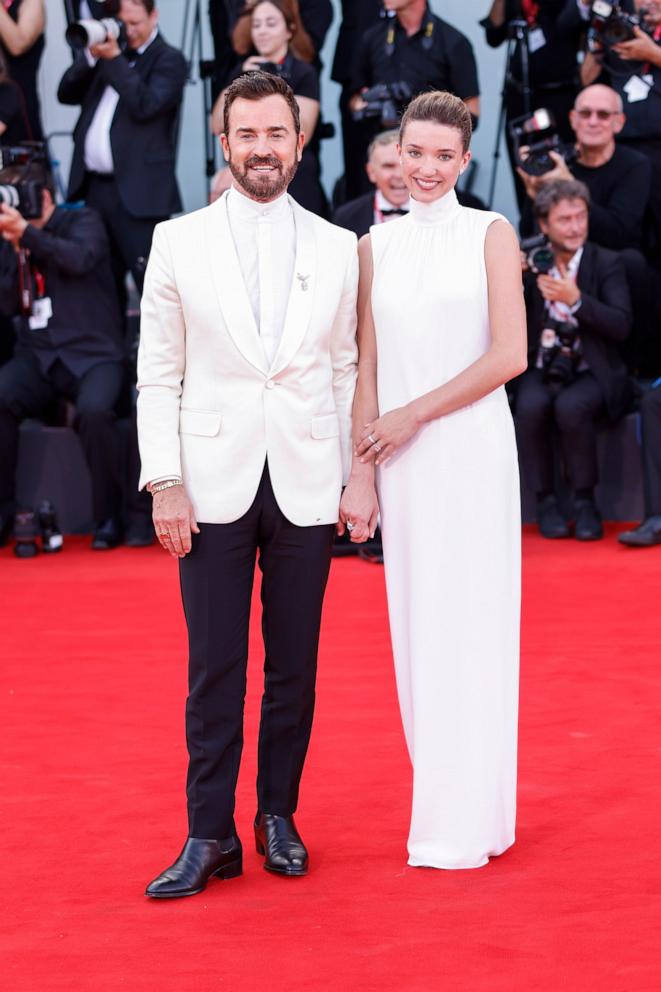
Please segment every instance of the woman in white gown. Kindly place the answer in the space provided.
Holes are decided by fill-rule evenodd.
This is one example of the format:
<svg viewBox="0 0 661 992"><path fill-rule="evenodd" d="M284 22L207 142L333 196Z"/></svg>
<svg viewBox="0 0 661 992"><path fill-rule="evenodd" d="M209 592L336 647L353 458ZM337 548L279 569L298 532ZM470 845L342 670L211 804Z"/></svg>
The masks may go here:
<svg viewBox="0 0 661 992"><path fill-rule="evenodd" d="M373 532L380 507L391 634L401 715L414 772L412 816L408 845L409 865L451 869L479 867L514 843L516 784L520 590L520 515L517 452L504 383L526 368L526 339L519 250L513 229L500 215L460 207L453 187L470 158L471 121L463 102L449 94L436 92L419 95L404 114L400 133L402 172L412 198L411 215L372 228L359 247L361 264L359 377L354 408L354 455L351 480L345 491L340 514L355 541L363 541Z"/></svg>

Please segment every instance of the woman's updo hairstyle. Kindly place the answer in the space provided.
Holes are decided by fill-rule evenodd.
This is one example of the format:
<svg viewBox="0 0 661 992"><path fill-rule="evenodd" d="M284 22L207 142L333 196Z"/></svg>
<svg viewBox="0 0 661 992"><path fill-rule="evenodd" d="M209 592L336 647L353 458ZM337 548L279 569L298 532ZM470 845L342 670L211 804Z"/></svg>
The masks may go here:
<svg viewBox="0 0 661 992"><path fill-rule="evenodd" d="M409 103L402 117L400 127L400 144L403 143L406 126L414 121L425 122L430 122L456 129L460 132L464 152L469 150L472 133L472 122L470 113L462 100L447 91L432 91L420 94Z"/></svg>

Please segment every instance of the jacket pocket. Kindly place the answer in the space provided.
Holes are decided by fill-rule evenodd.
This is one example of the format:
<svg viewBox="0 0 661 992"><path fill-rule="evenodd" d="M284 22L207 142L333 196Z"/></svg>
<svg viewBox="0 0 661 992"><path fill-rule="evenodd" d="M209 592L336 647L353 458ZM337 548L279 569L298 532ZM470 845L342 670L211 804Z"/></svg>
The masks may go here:
<svg viewBox="0 0 661 992"><path fill-rule="evenodd" d="M313 418L311 422L311 436L316 439L325 439L339 436L339 420L337 414L330 414Z"/></svg>
<svg viewBox="0 0 661 992"><path fill-rule="evenodd" d="M213 411L195 410L182 408L180 412L179 429L181 434L190 434L210 437L215 436L219 433L222 421L222 417L220 413Z"/></svg>

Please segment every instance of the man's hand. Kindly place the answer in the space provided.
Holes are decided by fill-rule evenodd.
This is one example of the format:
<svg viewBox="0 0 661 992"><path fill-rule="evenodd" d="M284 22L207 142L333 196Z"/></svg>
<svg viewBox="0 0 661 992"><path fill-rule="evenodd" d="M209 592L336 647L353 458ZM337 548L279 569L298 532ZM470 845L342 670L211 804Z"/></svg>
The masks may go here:
<svg viewBox="0 0 661 992"><path fill-rule="evenodd" d="M661 47L647 34L638 27L634 27L635 37L631 40L612 46L612 50L624 61L634 61L647 62L661 68Z"/></svg>
<svg viewBox="0 0 661 992"><path fill-rule="evenodd" d="M378 418L365 426L362 437L356 448L356 452L361 462L367 462L374 459L377 465L385 462L395 454L397 450L411 439L419 429L419 425L410 406L408 405L396 409Z"/></svg>
<svg viewBox="0 0 661 992"><path fill-rule="evenodd" d="M153 494L153 503L152 518L158 539L163 548L174 557L181 558L190 552L192 544L191 533L200 533L199 528L195 519L193 508L183 485L177 485Z"/></svg>
<svg viewBox="0 0 661 992"><path fill-rule="evenodd" d="M549 155L555 164L553 169L539 176L531 176L521 168L517 166L517 173L523 182L528 198L534 200L543 186L549 182L560 180L573 180L574 177L567 166L565 160L558 152L551 150ZM528 147L524 146L519 151L521 159L525 161L529 153Z"/></svg>
<svg viewBox="0 0 661 992"><path fill-rule="evenodd" d="M337 532L340 536L344 533L347 523L352 524L349 534L352 543L363 543L374 536L377 524L378 512L378 503L373 480L373 474L370 469L369 475L350 478L342 496L340 507L340 519L337 525Z"/></svg>
<svg viewBox="0 0 661 992"><path fill-rule="evenodd" d="M363 88L360 92L353 95L349 102L349 107L352 112L358 112L364 110L368 105L366 101L362 98L362 93L366 92L366 88Z"/></svg>
<svg viewBox="0 0 661 992"><path fill-rule="evenodd" d="M540 275L537 280L537 285L544 299L550 302L562 302L572 307L579 301L581 293L574 279L568 275L565 266L559 261L558 268L561 276L559 280L547 275Z"/></svg>
<svg viewBox="0 0 661 992"><path fill-rule="evenodd" d="M0 233L5 240L11 242L14 246L18 246L28 225L28 223L17 210L5 204L0 204Z"/></svg>
<svg viewBox="0 0 661 992"><path fill-rule="evenodd" d="M104 42L90 47L90 53L93 58L104 60L111 60L121 55L121 50L117 38L110 37Z"/></svg>

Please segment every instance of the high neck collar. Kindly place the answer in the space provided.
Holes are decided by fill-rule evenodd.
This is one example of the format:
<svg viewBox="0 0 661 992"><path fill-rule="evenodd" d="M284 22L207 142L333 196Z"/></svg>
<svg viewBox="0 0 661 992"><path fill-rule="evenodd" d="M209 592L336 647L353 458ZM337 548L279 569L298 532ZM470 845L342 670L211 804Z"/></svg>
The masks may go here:
<svg viewBox="0 0 661 992"><path fill-rule="evenodd" d="M454 187L438 200L428 203L418 201L412 196L410 200L410 215L415 223L423 225L436 225L444 223L456 216L460 208Z"/></svg>
<svg viewBox="0 0 661 992"><path fill-rule="evenodd" d="M241 218L247 220L255 220L261 217L276 221L286 216L290 210L288 195L286 191L274 200L267 202L262 202L251 199L234 184L228 192L228 207Z"/></svg>

